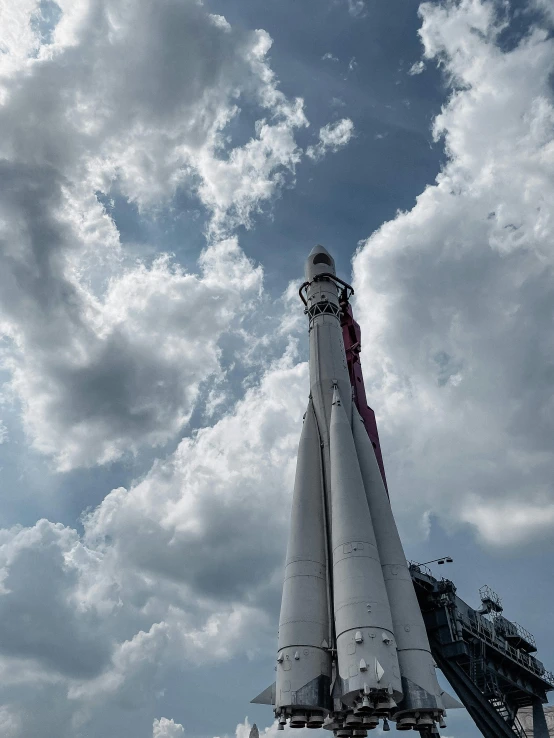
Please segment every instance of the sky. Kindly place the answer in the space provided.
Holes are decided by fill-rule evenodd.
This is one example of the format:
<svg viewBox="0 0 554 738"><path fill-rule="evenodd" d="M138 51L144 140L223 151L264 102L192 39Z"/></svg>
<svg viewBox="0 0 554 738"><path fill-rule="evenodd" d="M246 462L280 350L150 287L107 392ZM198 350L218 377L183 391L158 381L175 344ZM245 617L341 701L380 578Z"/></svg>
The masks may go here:
<svg viewBox="0 0 554 738"><path fill-rule="evenodd" d="M409 560L453 556L448 572L463 599L478 606L478 587L487 583L504 599L505 615L535 633L542 662L554 667L552 560L554 553L554 331L554 11L550 0L302 0L56 0L0 0L0 734L5 738L247 738L254 720L263 738L275 735L271 709L248 702L272 682L285 546L297 444L308 394L307 325L296 293L312 245L322 242L335 257L339 276L353 283L368 396L378 421L391 499ZM449 712L446 738L476 738L478 734L464 710Z"/></svg>

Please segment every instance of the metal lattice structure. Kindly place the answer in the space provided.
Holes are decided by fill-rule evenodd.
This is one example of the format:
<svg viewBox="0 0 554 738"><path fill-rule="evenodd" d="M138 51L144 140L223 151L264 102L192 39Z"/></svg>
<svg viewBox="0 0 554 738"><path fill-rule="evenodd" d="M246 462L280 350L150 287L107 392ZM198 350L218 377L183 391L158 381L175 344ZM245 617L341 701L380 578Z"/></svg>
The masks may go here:
<svg viewBox="0 0 554 738"><path fill-rule="evenodd" d="M533 636L521 626L506 619L501 613L503 609L500 598L486 586L480 589L482 607L476 611L457 596L455 586L451 580L434 578L427 568L412 562L410 569L424 618L434 658L485 738L529 738L518 717L518 709L532 707L534 722L534 738L548 738L549 734L542 705L547 702L547 692L554 689L554 677L534 655L536 646Z"/></svg>

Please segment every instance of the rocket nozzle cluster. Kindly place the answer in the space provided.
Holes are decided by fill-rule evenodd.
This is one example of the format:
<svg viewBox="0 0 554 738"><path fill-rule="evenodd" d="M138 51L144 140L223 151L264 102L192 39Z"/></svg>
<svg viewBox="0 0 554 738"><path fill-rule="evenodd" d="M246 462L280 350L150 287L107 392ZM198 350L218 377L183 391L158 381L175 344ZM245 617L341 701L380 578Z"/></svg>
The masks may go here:
<svg viewBox="0 0 554 738"><path fill-rule="evenodd" d="M291 728L302 728L319 729L324 728L325 716L323 711L311 711L300 709L295 710L282 710L279 716L278 723L278 729L283 730L288 721Z"/></svg>
<svg viewBox="0 0 554 738"><path fill-rule="evenodd" d="M278 730L283 730L288 721L291 728L325 729L331 731L338 738L363 738L370 731L381 727L384 732L389 732L391 717L376 714L360 716L350 713L344 716L339 715L324 717L322 713L315 713L307 711L296 711L291 714L289 719L284 712L279 716ZM396 729L401 731L414 730L420 733L432 734L436 725L442 728L447 727L443 719L438 715L414 713L416 714L396 721Z"/></svg>
<svg viewBox="0 0 554 738"><path fill-rule="evenodd" d="M368 731L376 729L382 724L382 729L386 732L390 729L389 720L394 720L396 724L396 729L401 731L412 730L425 734L433 734L437 726L441 728L447 727L443 717L444 711L440 710L432 712L417 711L400 716L394 713L394 705L389 701L377 698L372 702L365 696L352 711L342 712L338 711L326 714L322 711L314 711L303 708L293 709L282 708L280 712L276 711L278 719L278 729L282 731L287 723L293 728L325 729L333 732L337 738L349 738L366 736Z"/></svg>

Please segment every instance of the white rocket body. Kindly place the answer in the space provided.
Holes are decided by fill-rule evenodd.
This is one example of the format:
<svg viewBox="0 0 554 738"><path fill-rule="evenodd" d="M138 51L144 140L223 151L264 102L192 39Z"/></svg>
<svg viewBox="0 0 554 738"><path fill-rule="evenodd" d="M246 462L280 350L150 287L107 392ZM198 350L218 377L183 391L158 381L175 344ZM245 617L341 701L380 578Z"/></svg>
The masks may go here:
<svg viewBox="0 0 554 738"><path fill-rule="evenodd" d="M431 734L444 713L427 635L388 498L373 449L361 417L354 403L340 320L341 311L334 260L322 246L316 246L307 258L305 286L310 340L310 396L299 447L282 600L275 685L253 701L274 703L281 729L289 719L292 727L329 727L339 738L362 737L383 718L397 719L397 727Z"/></svg>
<svg viewBox="0 0 554 738"><path fill-rule="evenodd" d="M291 527L287 552L279 629L276 687L276 704L278 708L309 708L321 716L320 725L330 705L331 662L329 605L325 515L323 493L323 482L320 440L311 400L306 413L300 442L291 516Z"/></svg>
<svg viewBox="0 0 554 738"><path fill-rule="evenodd" d="M400 705L397 716L400 723L414 711L436 711L444 709L440 696L442 691L438 683L425 626L406 560L403 548L374 451L358 411L354 407L353 436L360 463L368 505L374 522L377 543L396 636L404 699Z"/></svg>
<svg viewBox="0 0 554 738"><path fill-rule="evenodd" d="M369 695L381 695L392 706L402 697L399 669L391 615L376 540L350 425L339 392L334 390L330 428L331 510L331 534L333 557L333 593L338 669L342 687L342 701L349 706Z"/></svg>

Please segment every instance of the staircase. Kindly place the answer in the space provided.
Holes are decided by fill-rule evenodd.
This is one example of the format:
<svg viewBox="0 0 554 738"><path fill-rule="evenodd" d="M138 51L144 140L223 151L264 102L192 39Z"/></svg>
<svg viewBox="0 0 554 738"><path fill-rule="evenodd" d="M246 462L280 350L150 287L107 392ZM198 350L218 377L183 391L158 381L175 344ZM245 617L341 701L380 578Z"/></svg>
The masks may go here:
<svg viewBox="0 0 554 738"><path fill-rule="evenodd" d="M491 704L506 723L510 726L514 733L519 738L527 738L527 735L516 715L512 715L512 713L500 695L488 699Z"/></svg>

